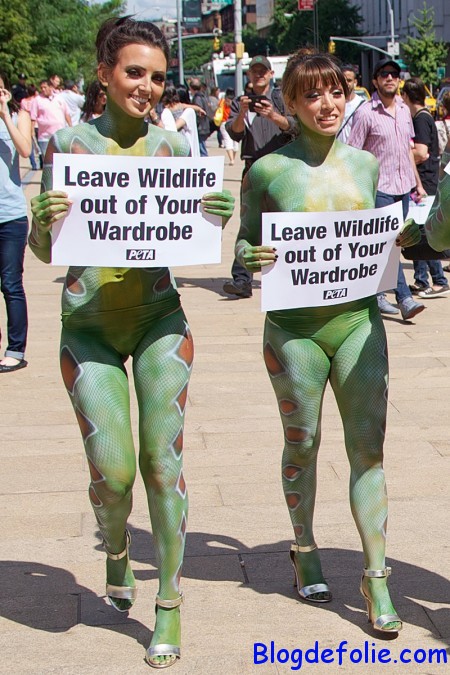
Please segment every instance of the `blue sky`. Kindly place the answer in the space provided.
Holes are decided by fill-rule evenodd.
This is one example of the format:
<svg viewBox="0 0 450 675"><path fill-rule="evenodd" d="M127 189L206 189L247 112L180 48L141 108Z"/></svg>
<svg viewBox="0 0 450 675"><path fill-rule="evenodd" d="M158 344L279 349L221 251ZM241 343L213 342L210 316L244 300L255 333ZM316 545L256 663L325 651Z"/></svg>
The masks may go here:
<svg viewBox="0 0 450 675"><path fill-rule="evenodd" d="M140 17L148 19L155 19L163 17L176 18L176 0L127 0L126 7L127 13L139 15Z"/></svg>

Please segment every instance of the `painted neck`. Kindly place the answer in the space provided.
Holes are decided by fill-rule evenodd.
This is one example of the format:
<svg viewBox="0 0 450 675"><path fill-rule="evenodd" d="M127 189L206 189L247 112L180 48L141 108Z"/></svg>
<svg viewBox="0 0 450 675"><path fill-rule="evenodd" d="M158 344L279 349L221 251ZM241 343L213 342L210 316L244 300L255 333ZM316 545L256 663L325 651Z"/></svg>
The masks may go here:
<svg viewBox="0 0 450 675"><path fill-rule="evenodd" d="M301 157L311 165L319 165L325 161L333 147L335 140L335 136L322 135L308 128L299 120L300 132L296 142L301 154Z"/></svg>
<svg viewBox="0 0 450 675"><path fill-rule="evenodd" d="M134 118L127 114L118 106L113 101L108 98L104 113L98 118L97 127L100 132L105 136L113 139L121 147L131 147L138 139L146 134L147 126L143 118Z"/></svg>

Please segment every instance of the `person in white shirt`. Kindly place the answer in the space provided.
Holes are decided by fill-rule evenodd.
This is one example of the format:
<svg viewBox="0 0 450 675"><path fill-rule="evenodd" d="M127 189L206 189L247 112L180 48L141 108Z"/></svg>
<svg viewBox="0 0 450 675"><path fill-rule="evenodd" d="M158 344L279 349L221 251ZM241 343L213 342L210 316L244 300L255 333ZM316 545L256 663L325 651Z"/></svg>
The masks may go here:
<svg viewBox="0 0 450 675"><path fill-rule="evenodd" d="M346 65L342 67L342 71L347 82L349 94L346 100L344 119L341 128L336 137L338 139L342 142L347 143L354 119L354 114L358 108L364 101L361 97L356 94L355 89L357 85L357 77L355 69L352 65Z"/></svg>
<svg viewBox="0 0 450 675"><path fill-rule="evenodd" d="M69 112L72 123L72 127L80 123L80 119L85 100L85 96L79 93L78 87L73 80L67 80L65 83L65 89L59 95L66 104Z"/></svg>

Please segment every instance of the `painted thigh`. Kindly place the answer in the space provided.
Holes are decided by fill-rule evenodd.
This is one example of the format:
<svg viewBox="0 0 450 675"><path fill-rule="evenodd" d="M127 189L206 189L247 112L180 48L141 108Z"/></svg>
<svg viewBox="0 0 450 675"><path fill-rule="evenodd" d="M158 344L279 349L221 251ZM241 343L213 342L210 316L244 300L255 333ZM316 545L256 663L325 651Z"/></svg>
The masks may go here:
<svg viewBox="0 0 450 675"><path fill-rule="evenodd" d="M130 422L128 381L121 357L116 351L96 341L94 335L63 329L61 339L61 372L79 424L84 444L91 477L89 495L107 550L119 550L123 543L123 535L132 502L132 488L136 471L136 461Z"/></svg>
<svg viewBox="0 0 450 675"><path fill-rule="evenodd" d="M386 337L381 317L376 311L356 328L341 345L333 359L330 379L343 422L347 452L351 468L350 487L350 501L353 515L361 537L366 558L366 563L377 569L384 564L384 553L387 512L387 501L383 463L383 447L385 432L388 384L388 365Z"/></svg>
<svg viewBox="0 0 450 675"><path fill-rule="evenodd" d="M265 361L277 399L284 431L285 442L282 460L282 480L285 497L298 544L305 546L314 544L312 524L316 489L316 472L317 454L320 442L321 411L324 391L328 378L330 366L329 358L319 346L310 339L297 338L266 319L264 342L264 353Z"/></svg>
<svg viewBox="0 0 450 675"><path fill-rule="evenodd" d="M193 359L193 344L192 337L183 312L179 310L161 320L145 335L134 354L133 366L139 409L140 468L146 488L153 533L160 570L160 593L162 597L173 597L178 591L184 550L188 503L186 486L183 475L182 460L184 419L188 388Z"/></svg>

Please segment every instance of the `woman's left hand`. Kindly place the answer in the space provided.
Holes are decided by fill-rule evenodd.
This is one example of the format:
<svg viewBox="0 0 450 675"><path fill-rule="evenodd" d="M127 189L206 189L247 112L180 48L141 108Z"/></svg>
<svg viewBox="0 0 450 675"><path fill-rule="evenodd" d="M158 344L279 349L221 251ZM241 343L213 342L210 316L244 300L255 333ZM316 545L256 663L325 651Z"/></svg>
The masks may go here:
<svg viewBox="0 0 450 675"><path fill-rule="evenodd" d="M12 96L10 92L8 90L4 88L0 88L0 116L3 120L6 114L9 113L8 102L11 100Z"/></svg>
<svg viewBox="0 0 450 675"><path fill-rule="evenodd" d="M233 214L235 202L235 199L229 190L224 190L221 192L208 193L202 196L201 205L203 209L208 214L221 216L224 219L223 226L225 226L226 222L230 219Z"/></svg>
<svg viewBox="0 0 450 675"><path fill-rule="evenodd" d="M402 229L396 239L396 246L400 247L405 248L412 246L419 243L421 238L421 234L420 227L412 218L406 220Z"/></svg>

